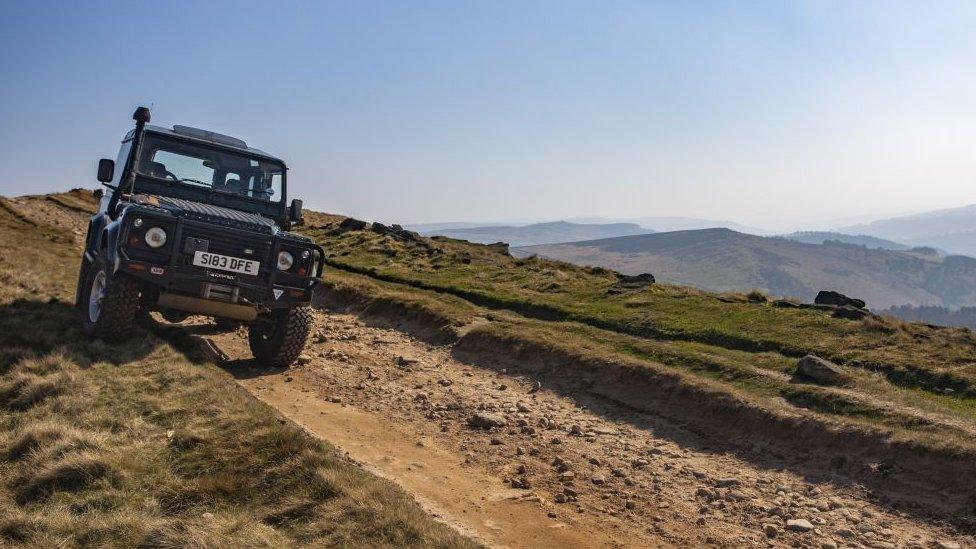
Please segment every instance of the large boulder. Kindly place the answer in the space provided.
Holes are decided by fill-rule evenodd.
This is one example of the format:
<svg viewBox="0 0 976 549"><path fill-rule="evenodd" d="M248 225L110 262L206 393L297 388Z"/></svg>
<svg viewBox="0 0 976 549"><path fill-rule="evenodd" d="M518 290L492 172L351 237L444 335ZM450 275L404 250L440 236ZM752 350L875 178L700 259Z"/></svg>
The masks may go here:
<svg viewBox="0 0 976 549"><path fill-rule="evenodd" d="M507 421L503 415L485 412L480 412L472 415L468 420L468 424L472 427L482 429L490 429L498 427L503 427L507 425Z"/></svg>
<svg viewBox="0 0 976 549"><path fill-rule="evenodd" d="M500 254L505 256L510 255L510 247L508 243L502 242L501 241L492 244L488 244L487 247L492 251Z"/></svg>
<svg viewBox="0 0 976 549"><path fill-rule="evenodd" d="M367 225L367 222L353 218L347 217L339 223L338 227L341 232L356 231L360 231L366 229Z"/></svg>
<svg viewBox="0 0 976 549"><path fill-rule="evenodd" d="M377 222L372 222L370 227L373 232L380 234L389 234L393 232L392 228L389 227L381 223Z"/></svg>
<svg viewBox="0 0 976 549"><path fill-rule="evenodd" d="M649 273L643 273L636 275L628 275L618 274L618 281L615 286L626 289L640 289L655 283L655 277Z"/></svg>
<svg viewBox="0 0 976 549"><path fill-rule="evenodd" d="M423 242L423 238L418 232L406 230L402 230L397 233L397 236L405 240L413 241L418 242Z"/></svg>
<svg viewBox="0 0 976 549"><path fill-rule="evenodd" d="M798 361L795 374L798 379L812 381L819 384L828 385L843 385L850 381L848 374L839 366L829 361L813 355L806 355Z"/></svg>
<svg viewBox="0 0 976 549"><path fill-rule="evenodd" d="M370 225L370 229L377 234L388 235L396 239L403 241L413 241L422 242L423 238L419 233L407 230L398 224L393 224L388 226L378 222L372 222Z"/></svg>
<svg viewBox="0 0 976 549"><path fill-rule="evenodd" d="M820 305L831 305L840 307L851 306L862 310L866 305L865 301L858 299L849 297L839 292L823 290L818 293L813 303Z"/></svg>

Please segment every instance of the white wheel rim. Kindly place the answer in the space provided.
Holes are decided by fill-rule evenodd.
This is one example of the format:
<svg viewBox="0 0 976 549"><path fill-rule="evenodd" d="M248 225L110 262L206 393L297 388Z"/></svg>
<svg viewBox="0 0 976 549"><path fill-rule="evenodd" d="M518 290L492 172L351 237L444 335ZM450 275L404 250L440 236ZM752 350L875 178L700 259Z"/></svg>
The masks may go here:
<svg viewBox="0 0 976 549"><path fill-rule="evenodd" d="M101 308L101 304L105 294L106 282L107 278L104 271L99 271L94 278L89 296L88 309L89 320L93 323L97 322Z"/></svg>

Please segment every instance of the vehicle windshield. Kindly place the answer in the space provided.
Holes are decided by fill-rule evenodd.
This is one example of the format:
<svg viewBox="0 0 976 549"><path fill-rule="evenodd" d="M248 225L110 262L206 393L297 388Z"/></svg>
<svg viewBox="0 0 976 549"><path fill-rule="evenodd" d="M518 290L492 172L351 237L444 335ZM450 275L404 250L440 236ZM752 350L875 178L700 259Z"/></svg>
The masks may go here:
<svg viewBox="0 0 976 549"><path fill-rule="evenodd" d="M141 175L200 188L207 188L216 192L264 202L280 203L282 195L283 166L261 159L254 158L247 155L159 135L146 133L142 148L139 169Z"/></svg>

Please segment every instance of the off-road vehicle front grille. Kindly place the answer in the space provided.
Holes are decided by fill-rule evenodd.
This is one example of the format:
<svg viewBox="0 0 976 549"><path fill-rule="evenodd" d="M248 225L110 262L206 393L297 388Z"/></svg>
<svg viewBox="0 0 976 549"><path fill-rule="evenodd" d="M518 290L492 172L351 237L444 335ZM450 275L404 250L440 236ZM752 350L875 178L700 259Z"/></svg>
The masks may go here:
<svg viewBox="0 0 976 549"><path fill-rule="evenodd" d="M235 230L223 227L217 227L193 223L184 223L179 250L186 256L188 261L192 256L192 252L188 253L187 241L193 239L208 241L206 251L213 253L235 257L255 260L261 262L261 273L271 268L270 258L272 246L272 240L270 236L257 234L247 231ZM191 244L190 248L195 247Z"/></svg>
<svg viewBox="0 0 976 549"><path fill-rule="evenodd" d="M205 299L216 300L234 303L238 302L239 291L238 287L213 284L204 284L202 288L201 297Z"/></svg>

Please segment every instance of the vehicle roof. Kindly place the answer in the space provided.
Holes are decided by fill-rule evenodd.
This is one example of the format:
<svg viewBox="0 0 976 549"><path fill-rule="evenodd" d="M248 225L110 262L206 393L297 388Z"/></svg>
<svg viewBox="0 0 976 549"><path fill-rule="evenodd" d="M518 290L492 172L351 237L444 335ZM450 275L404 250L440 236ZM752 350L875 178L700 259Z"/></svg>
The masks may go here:
<svg viewBox="0 0 976 549"><path fill-rule="evenodd" d="M179 139L196 141L219 147L247 153L251 155L258 156L284 164L283 160L262 150L247 146L244 141L227 136L193 128L186 128L204 134L210 134L219 138L222 137L226 139L209 139L197 134L191 135L187 133L177 132L176 129L185 127L179 126L175 126L171 128L146 124L144 129L151 132L164 135ZM126 134L123 141L133 138L135 130L133 129ZM235 141L240 143L240 145L234 144Z"/></svg>

